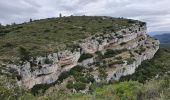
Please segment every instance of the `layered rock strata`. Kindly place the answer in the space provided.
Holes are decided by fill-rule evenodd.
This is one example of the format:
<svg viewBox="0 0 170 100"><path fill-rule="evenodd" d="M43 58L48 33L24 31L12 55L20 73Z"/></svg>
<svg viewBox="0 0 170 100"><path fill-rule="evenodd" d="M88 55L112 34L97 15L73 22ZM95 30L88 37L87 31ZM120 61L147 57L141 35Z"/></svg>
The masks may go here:
<svg viewBox="0 0 170 100"><path fill-rule="evenodd" d="M48 84L57 81L59 75L64 71L70 70L72 68L77 65L81 65L87 67L95 63L95 57L90 58L82 61L83 62L78 62L79 59L81 55L85 53L89 53L95 56L95 52L99 51L104 52L108 49L118 50L125 49L130 50L135 48L139 46L147 44L147 41L152 40L153 44L144 52L140 55L136 54L134 58L135 59L133 63L128 65L126 64L121 65L117 65L117 69L110 72L108 72L108 75L107 80L109 80L113 78L118 79L122 76L134 73L135 69L140 65L142 61L147 59L151 59L159 48L159 41L153 39L148 37L146 34L146 25L142 25L139 23L137 23L132 26L128 28L124 29L121 30L117 32L107 33L98 33L95 35L87 38L78 43L79 47L80 48L74 48L73 52L69 50L62 51L48 55L47 57L37 57L31 60L31 62L26 62L25 61L23 65L15 65L11 64L7 66L17 69L18 72L22 79L17 81L23 86L29 89L33 87L34 85L39 84ZM97 80L98 75L94 75L95 79ZM138 38L138 37L143 37L139 39Z"/></svg>

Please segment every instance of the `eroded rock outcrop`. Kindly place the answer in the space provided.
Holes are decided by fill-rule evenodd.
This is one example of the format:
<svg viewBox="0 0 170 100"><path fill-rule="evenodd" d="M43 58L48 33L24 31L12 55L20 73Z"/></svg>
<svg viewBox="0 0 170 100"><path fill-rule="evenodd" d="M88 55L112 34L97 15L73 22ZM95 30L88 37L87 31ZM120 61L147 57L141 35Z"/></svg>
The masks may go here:
<svg viewBox="0 0 170 100"><path fill-rule="evenodd" d="M21 65L7 65L10 67L17 69L18 72L22 79L17 81L22 85L27 88L31 88L35 85L38 84L48 84L56 81L57 80L59 75L64 71L70 70L72 68L77 65L81 65L87 67L92 65L96 62L95 55L96 51L101 51L102 53L106 52L107 49L118 50L124 49L131 50L141 46L149 44L147 47L147 50L143 51L141 54L137 54L137 52L134 56L134 61L130 64L116 64L116 69L112 70L110 70L106 73L108 73L107 80L109 80L112 78L119 79L121 76L130 74L134 73L135 69L140 65L142 61L147 59L151 59L159 48L159 41L155 40L151 38L146 35L146 25L142 25L139 23L137 23L132 26L128 28L124 29L121 30L117 32L105 33L99 33L93 36L87 38L78 43L79 47L80 48L74 48L74 50L73 51L69 50L62 51L48 55L47 57L38 57L34 58L29 62L25 62ZM88 53L93 55L93 57L91 58L86 59L80 62L78 62L78 61L80 57L83 53ZM98 80L98 76L96 73L94 76L96 80Z"/></svg>
<svg viewBox="0 0 170 100"><path fill-rule="evenodd" d="M156 53L159 48L159 41L157 41L159 40L155 41L155 45L152 45L154 46L148 49L148 50L144 52L140 55L136 55L134 58L134 62L133 60L132 64L126 65L128 64L122 65L118 65L116 70L112 71L109 73L108 74L107 80L113 79L117 79L116 80L120 78L122 76L123 76L127 75L132 74L134 73L136 68L142 63L142 61L146 60L151 59L153 58L155 53Z"/></svg>

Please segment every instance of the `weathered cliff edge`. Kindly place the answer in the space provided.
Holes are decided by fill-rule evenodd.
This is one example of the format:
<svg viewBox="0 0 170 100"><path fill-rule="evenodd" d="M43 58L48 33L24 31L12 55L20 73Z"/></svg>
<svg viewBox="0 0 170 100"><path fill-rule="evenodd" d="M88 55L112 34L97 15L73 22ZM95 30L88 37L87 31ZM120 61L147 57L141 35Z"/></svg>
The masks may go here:
<svg viewBox="0 0 170 100"><path fill-rule="evenodd" d="M119 66L119 68L114 71L110 73L109 74L107 78L107 80L114 79L118 80L121 76L124 76L129 74L133 74L134 73L136 68L142 63L142 61L146 60L151 59L153 58L155 53L156 53L159 48L159 46L156 46L152 48L147 51L141 55L136 56L135 59L135 60L132 64L128 65Z"/></svg>
<svg viewBox="0 0 170 100"><path fill-rule="evenodd" d="M75 48L72 50L66 50L51 54L50 54L46 57L38 57L34 58L31 62L25 62L24 64L20 65L15 65L11 64L7 67L16 68L18 72L22 79L18 80L18 83L26 88L31 89L34 85L39 84L47 84L55 82L58 78L59 75L64 71L66 71L72 68L77 65L89 66L89 64L91 64L95 63L95 57L79 62L78 61L80 57L83 53L87 53L94 54L98 51L105 52L107 48L116 50L126 49L130 50L138 47L138 46L147 44L148 41L152 41L152 45L148 46L148 49L140 55L138 54L135 55L134 58L135 59L132 64L125 64L115 65L116 67L117 65L116 70L112 70L108 71L108 75L107 80L109 80L113 78L118 80L121 76L130 74L134 73L135 69L140 65L143 60L150 59L152 58L159 48L159 41L153 39L146 35L146 24L137 23L132 26L128 28L124 29L121 30L117 32L107 33L99 33L93 36L87 38L83 40L78 43L79 47ZM98 75L94 73L94 77L97 81L98 79ZM46 58L47 59L51 61L51 63L45 63ZM121 43L126 43L126 45L122 45L120 46ZM142 40L139 40L138 37L142 37Z"/></svg>

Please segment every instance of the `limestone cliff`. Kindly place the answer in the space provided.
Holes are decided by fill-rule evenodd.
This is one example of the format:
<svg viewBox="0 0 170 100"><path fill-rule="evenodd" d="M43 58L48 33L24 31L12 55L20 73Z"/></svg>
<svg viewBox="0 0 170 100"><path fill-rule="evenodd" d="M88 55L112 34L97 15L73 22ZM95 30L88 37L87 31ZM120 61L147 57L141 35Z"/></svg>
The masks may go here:
<svg viewBox="0 0 170 100"><path fill-rule="evenodd" d="M101 63L101 65L104 65L103 61L107 63L108 63L109 66L114 66L106 69L108 74L106 79L107 81L111 79L119 79L121 76L130 74L134 73L135 69L141 64L141 62L147 59L151 59L157 51L159 48L159 41L152 38L147 35L146 34L146 24L137 23L135 24L134 24L130 27L114 32L102 33L98 33L94 35L84 39L78 42L75 43L79 45L78 47L73 49L74 50L65 50L50 54L49 55L45 57L39 56L35 58L33 58L29 61L25 62L21 65L19 65L9 64L8 67L16 69L21 77L21 79L17 81L21 85L29 89L33 87L34 85L39 84L48 84L57 81L58 77L62 72L70 70L72 68L77 65L80 65L84 67L90 67L95 68L97 62ZM102 60L98 60L98 56L95 52L100 52L104 55L107 51L108 50L122 50L124 51L112 57L107 57ZM100 81L99 73L97 69L90 73L93 75L96 81ZM81 61L80 60L82 54L90 54L93 56L88 58ZM115 63L121 59L122 63ZM122 57L119 60L115 57L119 58ZM111 64L109 65L109 63L113 63Z"/></svg>

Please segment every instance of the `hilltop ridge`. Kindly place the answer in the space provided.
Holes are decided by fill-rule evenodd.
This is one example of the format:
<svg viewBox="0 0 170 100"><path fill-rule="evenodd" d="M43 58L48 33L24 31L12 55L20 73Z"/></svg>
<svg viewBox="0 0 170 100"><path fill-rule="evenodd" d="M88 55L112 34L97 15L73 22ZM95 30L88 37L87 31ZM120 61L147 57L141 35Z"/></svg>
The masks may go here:
<svg viewBox="0 0 170 100"><path fill-rule="evenodd" d="M40 21L32 21L28 23L24 24L8 26L3 26L1 30L0 43L2 45L0 49L2 66L1 69L2 69L1 73L6 74L9 76L12 74L12 77L16 79L19 85L27 89L32 89L33 93L37 94L40 87L49 87L53 84L57 84L58 89L62 86L64 86L64 89L69 91L73 90L74 91L85 93L89 92L91 84L95 82L99 83L103 81L108 82L112 80L119 80L120 76L125 76L134 73L136 68L145 60L152 59L159 48L159 41L151 37L146 34L146 23L140 21L128 19L107 17L103 16L98 17L94 16L71 16L69 17L55 18L39 20Z"/></svg>
<svg viewBox="0 0 170 100"><path fill-rule="evenodd" d="M14 58L19 56L19 51L18 53L20 47L23 47L29 51L32 56L44 55L47 54L55 52L59 50L63 50L67 47L72 46L75 42L88 37L97 33L109 32L113 32L119 30L123 28L126 28L130 26L136 22L136 21L128 19L118 18L99 16L68 16L70 17L52 18L31 21L27 23L19 24L15 24L11 25L3 26L0 27L0 50L1 56L0 54L0 59L11 59L11 56L15 57Z"/></svg>

